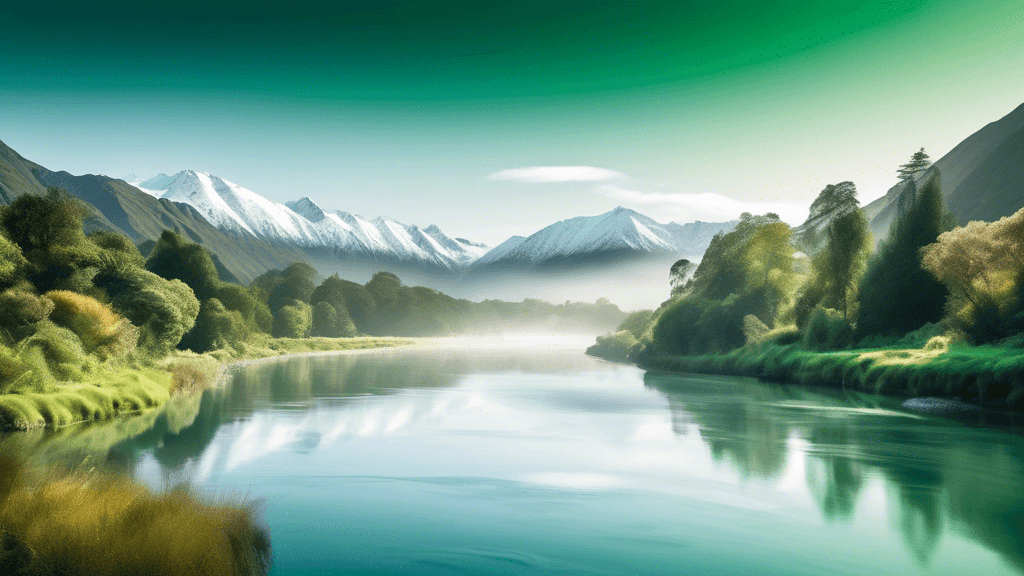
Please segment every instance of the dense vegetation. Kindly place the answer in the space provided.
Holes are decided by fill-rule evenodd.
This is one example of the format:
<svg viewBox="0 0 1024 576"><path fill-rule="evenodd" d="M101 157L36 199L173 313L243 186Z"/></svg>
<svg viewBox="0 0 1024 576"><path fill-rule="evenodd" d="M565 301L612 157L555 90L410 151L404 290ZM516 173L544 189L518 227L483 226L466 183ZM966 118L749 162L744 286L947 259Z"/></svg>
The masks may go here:
<svg viewBox="0 0 1024 576"><path fill-rule="evenodd" d="M83 233L84 204L53 187L43 196L25 195L0 209L0 427L23 427L45 423L56 425L106 417L121 412L145 409L165 402L173 391L195 388L205 372L188 353L214 353L220 359L264 356L295 348L279 339L348 338L359 336L428 336L552 322L577 323L580 328L607 327L617 323L626 315L610 302L553 304L532 300L517 303L458 300L428 288L404 286L396 275L380 271L365 286L333 276L319 282L316 270L302 262L264 273L246 287L233 282L207 250L180 234L165 230L156 242L144 246L146 257L127 237L109 232ZM387 344L379 340L337 342L335 349ZM323 349L322 342L309 341L305 349Z"/></svg>
<svg viewBox="0 0 1024 576"><path fill-rule="evenodd" d="M936 169L918 190L911 178L887 237L873 252L869 228L851 183L844 183L844 202L835 208L824 229L804 233L816 235L812 241L793 238L793 231L773 214L761 216L744 215L734 231L716 236L690 279L673 273L672 297L649 316L643 328L621 326L617 332L600 338L588 352L611 359L627 358L657 368L756 376L776 380L906 394L933 394L1007 402L1024 408L1024 209L995 223L973 222L959 229L943 202ZM904 178L928 167L921 152L899 172ZM797 251L797 247L817 247L809 256ZM838 187L829 186L818 199L822 201Z"/></svg>

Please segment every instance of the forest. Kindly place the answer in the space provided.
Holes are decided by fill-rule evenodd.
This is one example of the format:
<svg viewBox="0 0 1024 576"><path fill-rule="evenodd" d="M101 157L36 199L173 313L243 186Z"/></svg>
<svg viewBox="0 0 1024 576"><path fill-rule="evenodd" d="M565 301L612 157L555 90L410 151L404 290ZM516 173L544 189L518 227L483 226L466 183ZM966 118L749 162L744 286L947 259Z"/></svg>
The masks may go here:
<svg viewBox="0 0 1024 576"><path fill-rule="evenodd" d="M815 201L831 215L822 229L793 229L772 213L761 216L744 214L734 231L716 236L698 266L682 259L671 268L672 296L656 310L632 313L613 333L600 337L588 353L616 360L631 360L648 367L683 371L754 376L771 380L899 394L961 397L1024 408L1024 210L994 222L973 222L959 227L944 203L937 168L917 176L927 165L911 161L899 172L908 185L887 236L875 245L851 182L828 186Z"/></svg>

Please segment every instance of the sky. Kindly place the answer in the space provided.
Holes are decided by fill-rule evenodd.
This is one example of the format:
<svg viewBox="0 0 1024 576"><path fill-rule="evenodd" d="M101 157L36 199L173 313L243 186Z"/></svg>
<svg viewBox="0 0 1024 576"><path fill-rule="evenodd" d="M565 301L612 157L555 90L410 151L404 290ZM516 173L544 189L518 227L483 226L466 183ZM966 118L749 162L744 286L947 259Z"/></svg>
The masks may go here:
<svg viewBox="0 0 1024 576"><path fill-rule="evenodd" d="M258 2L36 2L0 4L0 141L51 170L145 177L187 169L210 172L282 203L307 195L324 207L425 226L434 223L451 235L496 244L514 234L527 235L555 221L626 206L661 221L728 221L742 212L776 212L795 225L825 185L852 179L865 204L895 184L897 167L923 146L936 160L967 136L1024 103L1024 43L1024 3L1017 1L624 2L535 0L472 2L359 2L262 4Z"/></svg>

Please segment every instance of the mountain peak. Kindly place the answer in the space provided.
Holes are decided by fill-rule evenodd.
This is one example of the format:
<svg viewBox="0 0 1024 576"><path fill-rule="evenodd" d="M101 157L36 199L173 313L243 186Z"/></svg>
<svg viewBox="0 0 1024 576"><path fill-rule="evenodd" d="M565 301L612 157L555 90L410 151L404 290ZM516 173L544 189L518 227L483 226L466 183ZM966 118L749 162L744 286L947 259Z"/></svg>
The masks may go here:
<svg viewBox="0 0 1024 576"><path fill-rule="evenodd" d="M301 216L312 222L320 222L326 217L326 213L321 207L308 197L303 197L299 199L285 204L290 209Z"/></svg>

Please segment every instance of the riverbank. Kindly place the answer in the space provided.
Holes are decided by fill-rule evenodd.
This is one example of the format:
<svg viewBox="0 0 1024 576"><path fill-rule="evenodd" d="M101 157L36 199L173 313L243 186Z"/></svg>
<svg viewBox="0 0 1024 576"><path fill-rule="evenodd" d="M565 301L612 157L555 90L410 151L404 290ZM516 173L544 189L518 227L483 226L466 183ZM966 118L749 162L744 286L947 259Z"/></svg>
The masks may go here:
<svg viewBox="0 0 1024 576"><path fill-rule="evenodd" d="M58 427L110 418L120 415L150 410L163 405L174 395L194 393L219 383L232 365L275 359L285 356L339 353L412 344L410 339L361 337L357 338L306 338L302 339L270 338L247 345L236 351L220 350L203 354L176 352L158 361L107 367L83 381L56 384L46 391L17 393L0 395L0 431L22 431L44 427Z"/></svg>
<svg viewBox="0 0 1024 576"><path fill-rule="evenodd" d="M802 349L798 344L788 345L764 344L744 347L725 354L697 356L642 355L637 362L640 367L653 370L753 377L768 381L820 387L839 388L904 397L930 396L962 399L978 403L1002 406L1016 410L1024 410L1024 349L989 346L939 346L914 349L860 349L830 352L815 352Z"/></svg>

